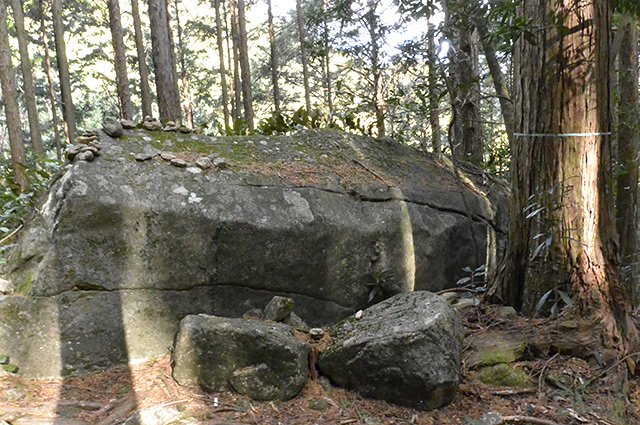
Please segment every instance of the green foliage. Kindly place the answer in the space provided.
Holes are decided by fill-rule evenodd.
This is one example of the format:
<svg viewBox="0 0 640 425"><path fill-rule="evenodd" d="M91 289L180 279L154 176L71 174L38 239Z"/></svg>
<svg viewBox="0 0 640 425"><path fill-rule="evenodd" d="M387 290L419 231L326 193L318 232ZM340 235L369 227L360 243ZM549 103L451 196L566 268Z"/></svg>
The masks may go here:
<svg viewBox="0 0 640 425"><path fill-rule="evenodd" d="M544 306L549 303L551 305L549 309L549 314L553 317L557 316L563 305L569 308L573 307L573 302L570 297L567 293L557 288L552 288L543 295L538 302L535 308L535 314L537 315L541 313Z"/></svg>
<svg viewBox="0 0 640 425"><path fill-rule="evenodd" d="M389 270L385 269L377 272L374 276L374 281L367 285L370 289L368 301L370 303L384 299L399 293L398 284L394 274Z"/></svg>
<svg viewBox="0 0 640 425"><path fill-rule="evenodd" d="M10 363L10 360L8 356L4 355L0 355L0 365L2 365L2 369L7 372L12 373L16 373L19 371L19 367L17 365Z"/></svg>
<svg viewBox="0 0 640 425"><path fill-rule="evenodd" d="M10 160L2 157L0 160L0 239L5 237L21 225L25 220L29 210L35 206L37 195L40 191L47 187L53 175L60 165L57 160L39 159L39 166L24 167L23 171L30 186L25 191L21 191L20 186L16 183L12 169ZM5 261L3 257L6 251L12 245L2 245L0 248L0 267Z"/></svg>
<svg viewBox="0 0 640 425"><path fill-rule="evenodd" d="M320 110L315 110L308 113L303 106L301 107L290 116L282 112L280 113L273 111L271 117L260 121L258 125L258 132L265 135L284 134L293 131L298 131L302 129L327 128L333 128L342 129L339 125L331 120L329 116L322 114Z"/></svg>

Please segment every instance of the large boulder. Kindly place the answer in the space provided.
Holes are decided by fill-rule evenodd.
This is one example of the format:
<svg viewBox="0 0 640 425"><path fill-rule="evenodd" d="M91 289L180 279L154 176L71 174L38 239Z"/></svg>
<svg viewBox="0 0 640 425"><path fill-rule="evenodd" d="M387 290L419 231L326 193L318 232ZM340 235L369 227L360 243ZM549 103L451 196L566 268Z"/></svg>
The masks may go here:
<svg viewBox="0 0 640 425"><path fill-rule="evenodd" d="M461 319L455 310L443 298L428 292L422 291L397 295L365 310L359 320L355 317L349 318L333 326L330 331L331 341L318 360L321 371L340 386L357 391L365 396L384 400L398 404L425 410L432 409L448 404L455 396L461 377L461 354L463 334Z"/></svg>
<svg viewBox="0 0 640 425"><path fill-rule="evenodd" d="M268 323L255 320L230 319L204 315L191 315L184 318L181 322L173 353L173 378L182 385L196 385L207 391L217 391L232 390L257 400L288 400L296 396L305 384L308 373L308 349L304 343L295 338L290 327L279 323Z"/></svg>
<svg viewBox="0 0 640 425"><path fill-rule="evenodd" d="M485 193L495 190L456 173L421 152L389 140L379 140L332 131L310 131L295 136L214 138L195 134L127 130L116 140L98 131L100 154L92 163L75 159L56 179L24 229L7 267L15 292L0 298L0 354L10 355L25 376L42 377L89 371L167 353L182 317L189 314L212 314L235 318L252 309L263 308L274 295L294 298L297 315L313 326L329 325L395 293L416 290L439 290L451 286L465 274L463 267L477 268L488 257L487 242L503 230Z"/></svg>

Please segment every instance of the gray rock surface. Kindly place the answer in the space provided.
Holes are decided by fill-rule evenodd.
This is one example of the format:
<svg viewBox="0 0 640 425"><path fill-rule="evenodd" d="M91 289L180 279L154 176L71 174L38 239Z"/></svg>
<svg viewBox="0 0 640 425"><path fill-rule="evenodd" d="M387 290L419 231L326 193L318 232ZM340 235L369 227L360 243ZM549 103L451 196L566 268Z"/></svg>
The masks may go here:
<svg viewBox="0 0 640 425"><path fill-rule="evenodd" d="M165 354L184 315L201 313L237 317L254 308L263 308L274 295L294 298L298 315L312 327L334 323L367 306L372 288L379 285L375 302L388 295L383 288L405 291L424 289L436 291L451 286L464 275L463 266L474 268L486 260L488 235L496 232L494 209L477 185L457 181L455 174L411 148L394 143L330 131L313 131L294 136L271 137L263 144L264 137L209 138L203 135L125 130L118 141L99 131L100 155L92 162L74 161L54 183L27 224L10 255L7 278L13 282L17 294L0 298L0 332L0 352L11 356L23 375L54 376L110 367L120 363ZM138 163L135 155L162 151L162 159L177 155L191 163L200 158L225 158L226 169L212 167L197 174L158 158ZM38 330L38 336L31 341L16 323ZM25 314L12 310L15 303L28 305ZM26 324L27 316L47 318L36 324Z"/></svg>
<svg viewBox="0 0 640 425"><path fill-rule="evenodd" d="M257 400L288 400L297 395L304 385L308 372L308 350L305 344L294 337L290 327L277 323L267 323L255 320L232 319L203 315L189 315L181 321L173 353L173 378L182 385L197 385L208 391L220 391L233 389L237 392Z"/></svg>
<svg viewBox="0 0 640 425"><path fill-rule="evenodd" d="M425 291L397 295L365 310L360 321L350 317L330 328L331 341L318 360L319 370L340 386L354 390L366 396L420 409L434 409L453 401L461 376L461 356L463 333L461 319L454 309L441 297Z"/></svg>

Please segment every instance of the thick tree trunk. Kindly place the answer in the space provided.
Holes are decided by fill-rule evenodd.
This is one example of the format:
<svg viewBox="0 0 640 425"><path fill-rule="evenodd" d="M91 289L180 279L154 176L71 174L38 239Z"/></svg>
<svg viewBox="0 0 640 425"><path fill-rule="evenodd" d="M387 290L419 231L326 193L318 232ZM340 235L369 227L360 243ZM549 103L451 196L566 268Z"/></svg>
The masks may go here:
<svg viewBox="0 0 640 425"><path fill-rule="evenodd" d="M180 70L182 85L183 100L186 123L187 128L193 129L193 111L192 97L189 88L186 65L185 62L185 47L183 41L182 27L180 23L178 5L178 0L174 0L176 23L178 34L178 49L180 53Z"/></svg>
<svg viewBox="0 0 640 425"><path fill-rule="evenodd" d="M429 121L431 132L431 140L433 152L436 156L440 156L442 152L441 139L440 112L439 101L437 53L435 43L435 27L433 23L429 21L428 25L427 36L428 87L429 93Z"/></svg>
<svg viewBox="0 0 640 425"><path fill-rule="evenodd" d="M464 6L464 2L460 3L456 0L447 0L443 5L446 13L445 18L446 33L451 45L449 52L451 81L450 94L452 105L452 122L450 126L450 140L454 143L451 147L453 153L457 159L467 161L479 166L483 165L483 142L479 103L480 99L479 80L478 45L477 32L470 28L468 20L461 17L458 10Z"/></svg>
<svg viewBox="0 0 640 425"><path fill-rule="evenodd" d="M590 330L589 339L581 344L596 344L628 351L637 349L638 333L629 316L629 304L620 280L613 202L610 142L609 40L611 12L609 0L554 1L548 0L525 0L519 8L519 15L531 20L533 42L527 37L520 37L514 49L516 114L515 119L516 142L513 147L512 188L508 245L500 278L490 287L490 293L528 314L534 314L543 295L549 291L562 291L573 298L573 317Z"/></svg>
<svg viewBox="0 0 640 425"><path fill-rule="evenodd" d="M241 117L242 101L240 75L240 69L239 48L240 42L238 25L239 27L237 4L236 0L229 0L230 18L231 23L232 55L230 55L230 60L233 59L233 99L232 114L235 121Z"/></svg>
<svg viewBox="0 0 640 425"><path fill-rule="evenodd" d="M52 0L52 12L57 61L62 98L63 114L65 125L65 132L68 144L72 144L77 137L75 109L72 99L69 68L64 37L64 27L62 19L62 0Z"/></svg>
<svg viewBox="0 0 640 425"><path fill-rule="evenodd" d="M41 31L41 36L44 48L45 56L44 64L48 82L49 92L49 97L52 115L52 126L53 124L55 142L57 158L60 162L62 160L62 156L59 129L59 125L55 95L54 82L49 49L49 45L45 23L44 4L44 0L38 0L39 8Z"/></svg>
<svg viewBox="0 0 640 425"><path fill-rule="evenodd" d="M616 224L620 240L621 274L626 288L632 300L637 304L638 258L637 248L638 228L638 147L640 140L638 134L640 118L638 107L638 34L637 23L635 19L630 19L628 24L618 30L623 32L621 46L619 54L618 90L619 96L618 110L619 114L618 127L618 149L617 154L620 170L617 176Z"/></svg>
<svg viewBox="0 0 640 425"><path fill-rule="evenodd" d="M134 30L138 63L138 67L140 76L141 104L143 117L152 116L152 100L149 82L149 75L147 67L145 49L143 41L143 37L142 26L139 9L138 0L131 0L132 14L134 26Z"/></svg>
<svg viewBox="0 0 640 425"><path fill-rule="evenodd" d="M514 142L513 130L514 122L514 107L511 96L506 85L504 76L497 58L495 49L491 42L486 20L482 17L474 21L479 34L480 40L493 82L494 87L500 103L505 129L510 145Z"/></svg>
<svg viewBox="0 0 640 425"><path fill-rule="evenodd" d="M305 42L305 19L302 7L301 0L296 0L296 14L300 47L301 61L302 65L305 102L306 112L311 113L311 100L309 80L308 61Z"/></svg>
<svg viewBox="0 0 640 425"><path fill-rule="evenodd" d="M156 88L160 119L165 120L172 120L179 123L181 119L181 114L180 99L176 75L174 53L172 50L173 44L169 27L169 19L166 0L148 0L149 14L151 27L152 49L152 55L156 79Z"/></svg>
<svg viewBox="0 0 640 425"><path fill-rule="evenodd" d="M241 82L243 98L243 106L245 114L245 118L249 130L254 130L254 117L253 106L252 87L248 46L248 37L246 28L245 5L244 0L238 0L237 4L238 8L238 24L239 46L239 56L242 82Z"/></svg>
<svg viewBox="0 0 640 425"><path fill-rule="evenodd" d="M8 132L12 165L16 183L24 190L28 185L27 180L24 174L25 160L22 136L21 122L15 83L14 70L11 60L11 54L9 42L7 23L6 6L4 0L0 0L0 82L2 90L3 100L6 116L6 121Z"/></svg>
<svg viewBox="0 0 640 425"><path fill-rule="evenodd" d="M44 155L44 149L38 115L31 63L28 47L28 39L24 25L24 13L22 4L22 0L12 0L12 6L14 19L20 54L20 60L23 77L23 86L26 106L27 108L31 142L33 150L36 155Z"/></svg>
<svg viewBox="0 0 640 425"><path fill-rule="evenodd" d="M274 108L276 113L280 113L280 95L278 81L278 67L277 52L275 38L275 34L272 10L271 0L267 0L268 12L269 39L270 41L270 64L272 81Z"/></svg>
<svg viewBox="0 0 640 425"><path fill-rule="evenodd" d="M223 31L221 22L220 5L220 0L215 0L216 28L216 34L218 51L221 83L222 99L222 103L224 118L224 126L226 130L230 123L229 106L229 98L226 77L226 72L224 58L225 59L223 42L224 40Z"/></svg>
<svg viewBox="0 0 640 425"><path fill-rule="evenodd" d="M376 7L377 3L374 1L369 1L367 14L365 16L370 38L370 54L373 78L373 102L375 111L376 121L377 137L381 138L386 137L385 126L385 104L383 92L382 69L379 57L379 18L376 13Z"/></svg>
<svg viewBox="0 0 640 425"><path fill-rule="evenodd" d="M107 4L109 13L109 17L110 29L112 37L112 43L114 51L114 59L116 78L116 83L121 117L128 120L133 119L133 107L130 94L129 85L129 81L126 64L126 49L124 43L124 34L121 22L121 18L119 0L107 0Z"/></svg>

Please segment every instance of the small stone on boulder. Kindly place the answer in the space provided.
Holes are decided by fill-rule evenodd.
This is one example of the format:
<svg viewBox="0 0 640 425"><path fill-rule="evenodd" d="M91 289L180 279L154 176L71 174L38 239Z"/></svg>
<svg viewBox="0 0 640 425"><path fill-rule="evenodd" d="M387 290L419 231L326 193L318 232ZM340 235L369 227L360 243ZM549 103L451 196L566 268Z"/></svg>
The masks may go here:
<svg viewBox="0 0 640 425"><path fill-rule="evenodd" d="M453 400L461 378L461 346L463 335L461 319L455 310L442 298L432 293L423 291L400 294L366 309L361 319L349 318L330 328L331 341L318 360L319 369L339 386L355 390L365 396L420 409L434 409L447 404Z"/></svg>
<svg viewBox="0 0 640 425"><path fill-rule="evenodd" d="M160 155L161 158L166 161L170 161L176 158L176 157L173 153L167 152L161 152Z"/></svg>
<svg viewBox="0 0 640 425"><path fill-rule="evenodd" d="M81 135L76 138L74 143L78 145L87 145L93 141L95 141L98 139L96 135L92 134L90 135Z"/></svg>
<svg viewBox="0 0 640 425"><path fill-rule="evenodd" d="M225 158L218 157L213 160L213 164L215 168L222 170L226 169L229 165Z"/></svg>
<svg viewBox="0 0 640 425"><path fill-rule="evenodd" d="M107 117L103 123L103 129L108 136L115 138L119 138L123 133L123 126L118 119L111 117Z"/></svg>
<svg viewBox="0 0 640 425"><path fill-rule="evenodd" d="M161 131L163 128L162 124L158 121L151 119L147 120L146 117L144 123L143 121L143 126L146 130L153 131Z"/></svg>
<svg viewBox="0 0 640 425"><path fill-rule="evenodd" d="M92 162L95 158L94 152L87 150L79 152L75 157L75 160L80 161Z"/></svg>
<svg viewBox="0 0 640 425"><path fill-rule="evenodd" d="M305 344L295 338L290 327L277 323L267 323L254 320L232 319L201 314L187 316L180 322L180 329L176 337L173 355L174 364L173 378L182 385L197 385L207 391L221 391L233 389L242 394L261 400L287 400L296 396L305 384L308 371L308 349Z"/></svg>
<svg viewBox="0 0 640 425"><path fill-rule="evenodd" d="M203 170L209 169L212 165L212 161L207 157L201 157L203 158L198 158L195 162L196 166Z"/></svg>
<svg viewBox="0 0 640 425"><path fill-rule="evenodd" d="M126 119L121 119L120 122L123 128L126 129L135 129L137 125L136 124L134 121Z"/></svg>
<svg viewBox="0 0 640 425"><path fill-rule="evenodd" d="M322 339L323 338L325 333L324 329L320 328L311 328L309 332L310 335L313 339L318 340Z"/></svg>
<svg viewBox="0 0 640 425"><path fill-rule="evenodd" d="M166 132L176 132L177 130L177 126L175 122L173 121L168 121L166 125L163 129Z"/></svg>
<svg viewBox="0 0 640 425"><path fill-rule="evenodd" d="M177 158L174 158L170 160L170 164L173 166L181 168L184 168L188 166L187 162L181 159Z"/></svg>
<svg viewBox="0 0 640 425"><path fill-rule="evenodd" d="M264 319L269 320L276 322L282 321L284 319L292 313L295 307L295 303L293 299L285 297L278 296L274 296L267 305L264 310Z"/></svg>
<svg viewBox="0 0 640 425"><path fill-rule="evenodd" d="M8 280L0 278L0 294L4 294L8 293L13 292L14 288L13 284Z"/></svg>

